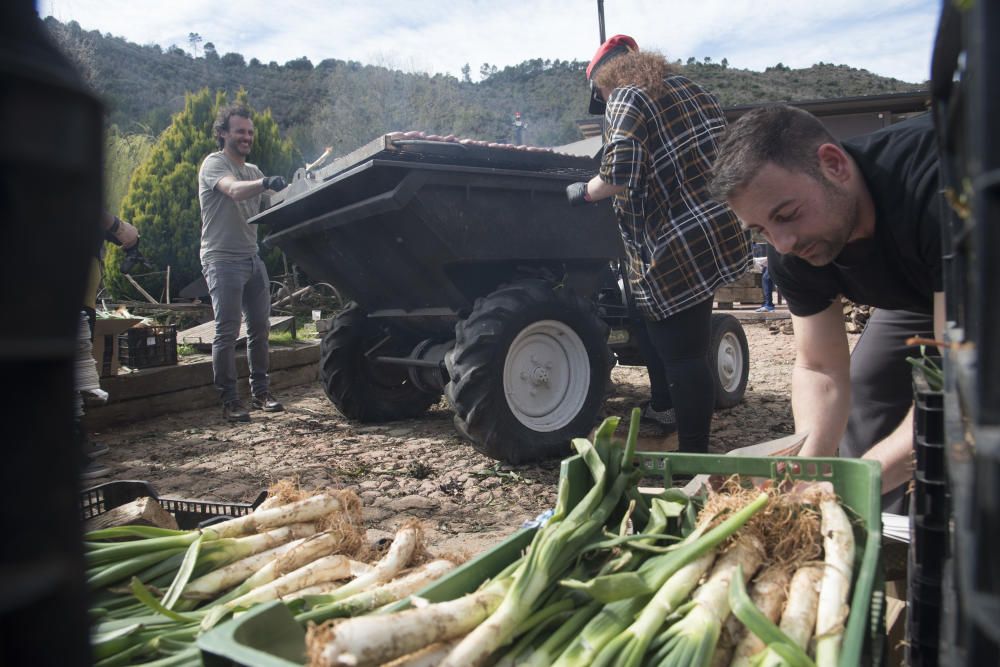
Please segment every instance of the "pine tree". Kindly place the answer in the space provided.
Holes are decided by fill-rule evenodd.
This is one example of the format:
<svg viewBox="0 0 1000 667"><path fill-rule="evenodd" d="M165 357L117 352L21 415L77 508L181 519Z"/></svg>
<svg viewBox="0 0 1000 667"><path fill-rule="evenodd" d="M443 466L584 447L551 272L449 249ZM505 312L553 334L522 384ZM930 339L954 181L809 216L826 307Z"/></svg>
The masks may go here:
<svg viewBox="0 0 1000 667"><path fill-rule="evenodd" d="M171 291L175 293L201 275L199 254L201 223L197 176L201 163L207 155L217 149L212 127L218 108L228 103L228 96L221 91L213 95L207 88L197 93L186 95L184 109L173 117L172 123L160 136L146 159L135 172L121 205L120 216L137 227L141 236L141 251L152 266L160 270L171 267ZM251 109L255 130L254 147L248 159L268 175L283 175L289 179L294 166L302 160L289 140L280 138L277 125L269 110L257 114ZM135 297L134 290L120 273L119 265L123 256L121 249L116 247L108 253L105 262L105 283L116 298ZM151 276L140 281L144 288L154 296L163 292L163 278ZM241 89L235 100L247 104L247 92ZM277 257L267 257L271 266L276 267Z"/></svg>

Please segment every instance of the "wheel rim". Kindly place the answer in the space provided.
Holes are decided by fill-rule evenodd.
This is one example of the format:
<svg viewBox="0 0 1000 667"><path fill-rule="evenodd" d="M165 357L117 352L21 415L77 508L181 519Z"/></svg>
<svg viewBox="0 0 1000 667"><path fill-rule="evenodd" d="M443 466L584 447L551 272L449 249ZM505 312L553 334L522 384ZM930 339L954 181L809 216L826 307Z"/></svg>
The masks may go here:
<svg viewBox="0 0 1000 667"><path fill-rule="evenodd" d="M732 333L725 333L720 341L717 356L717 371L722 389L728 393L736 391L741 383L743 371L743 351L738 337Z"/></svg>
<svg viewBox="0 0 1000 667"><path fill-rule="evenodd" d="M512 342L506 356L503 373L504 392L510 411L520 423L537 432L551 432L565 427L578 415L586 400L590 384L590 364L587 350L582 340L573 329L564 322L553 320L542 320L525 327Z"/></svg>

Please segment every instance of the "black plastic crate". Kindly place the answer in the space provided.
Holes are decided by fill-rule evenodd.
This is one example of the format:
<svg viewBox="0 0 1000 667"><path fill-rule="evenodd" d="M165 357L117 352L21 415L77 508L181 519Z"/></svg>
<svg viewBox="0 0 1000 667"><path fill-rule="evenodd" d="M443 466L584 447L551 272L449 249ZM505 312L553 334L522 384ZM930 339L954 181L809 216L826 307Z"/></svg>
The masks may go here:
<svg viewBox="0 0 1000 667"><path fill-rule="evenodd" d="M139 369L177 364L177 342L176 325L157 325L144 327L132 328L119 335L119 359L120 363L134 369Z"/></svg>
<svg viewBox="0 0 1000 667"><path fill-rule="evenodd" d="M81 518L85 520L102 514L114 508L143 497L151 497L176 518L179 528L184 529L192 529L213 523L222 518L232 518L249 514L267 498L267 491L262 491L252 503L227 503L211 501L189 500L160 497L148 482L132 480L108 482L82 491L80 501Z"/></svg>
<svg viewBox="0 0 1000 667"><path fill-rule="evenodd" d="M931 521L923 517L913 515L911 511L911 540L910 544L911 562L921 566L926 576L932 576L940 578L944 560L947 555L947 547L948 535L946 523Z"/></svg>
<svg viewBox="0 0 1000 667"><path fill-rule="evenodd" d="M944 445L944 408L943 391L931 389L921 370L914 368L913 373L913 387L915 411L914 416L914 436L929 444ZM940 357L930 357L939 367L943 365Z"/></svg>
<svg viewBox="0 0 1000 667"><path fill-rule="evenodd" d="M931 667L939 664L939 650L942 620L942 582L939 576L924 576L922 568L913 562L913 553L911 552L907 578L907 617L906 624L907 664L912 667L921 666Z"/></svg>
<svg viewBox="0 0 1000 667"><path fill-rule="evenodd" d="M918 642L937 647L940 638L942 593L940 585L913 585L908 588L908 631L911 642Z"/></svg>
<svg viewBox="0 0 1000 667"><path fill-rule="evenodd" d="M913 492L911 502L914 517L922 520L922 525L926 527L940 528L943 532L946 529L949 515L949 499L947 483L942 480L931 479L920 471L916 471L914 479Z"/></svg>
<svg viewBox="0 0 1000 667"><path fill-rule="evenodd" d="M916 465L915 474L922 475L924 479L939 482L947 482L947 472L945 466L945 445L929 443L919 436L915 436L914 444L916 459Z"/></svg>

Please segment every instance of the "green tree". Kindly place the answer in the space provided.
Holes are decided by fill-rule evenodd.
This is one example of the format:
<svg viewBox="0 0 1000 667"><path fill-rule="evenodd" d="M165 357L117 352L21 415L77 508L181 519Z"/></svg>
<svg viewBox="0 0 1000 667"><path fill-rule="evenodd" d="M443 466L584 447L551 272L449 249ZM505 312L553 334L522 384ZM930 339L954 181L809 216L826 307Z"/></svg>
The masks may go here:
<svg viewBox="0 0 1000 667"><path fill-rule="evenodd" d="M121 132L118 127L114 125L108 130L105 141L105 166L104 170L105 192L105 208L110 211L117 211L127 191L132 175L145 160L151 151L155 138L150 134L144 133L126 134Z"/></svg>
<svg viewBox="0 0 1000 667"><path fill-rule="evenodd" d="M142 253L152 265L161 270L170 265L172 293L200 276L200 212L197 177L200 164L208 154L218 149L212 130L214 119L219 107L228 103L228 96L221 91L213 95L207 88L197 93L185 95L184 109L174 117L171 124L160 136L144 161L135 172L120 208L120 216L134 224L140 232ZM301 158L289 140L280 137L277 125L268 109L259 113L251 110L255 128L255 141L249 160L269 175L279 174L290 178L294 165L301 162ZM123 252L115 246L107 255L105 263L105 281L115 298L135 297L134 291L118 270ZM155 295L163 291L163 280L150 278L142 281L144 289ZM247 92L240 89L234 100L247 104ZM280 256L268 256L269 264L274 267Z"/></svg>

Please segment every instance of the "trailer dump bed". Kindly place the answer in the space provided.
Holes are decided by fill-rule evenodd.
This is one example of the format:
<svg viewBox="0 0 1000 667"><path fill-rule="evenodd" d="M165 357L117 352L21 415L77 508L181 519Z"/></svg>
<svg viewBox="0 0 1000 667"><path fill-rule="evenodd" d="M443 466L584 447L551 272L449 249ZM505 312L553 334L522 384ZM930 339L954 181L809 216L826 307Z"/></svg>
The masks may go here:
<svg viewBox="0 0 1000 667"><path fill-rule="evenodd" d="M572 210L565 199L565 185L592 177L599 164L593 159L545 150L397 138L387 135L311 174L301 169L273 206L250 221L269 226L265 244L278 247L313 278L332 283L372 314L405 313L436 315L468 311L476 297L490 291L518 266L547 267L557 276L569 272L599 272L611 259L621 255L621 240L608 203Z"/></svg>

